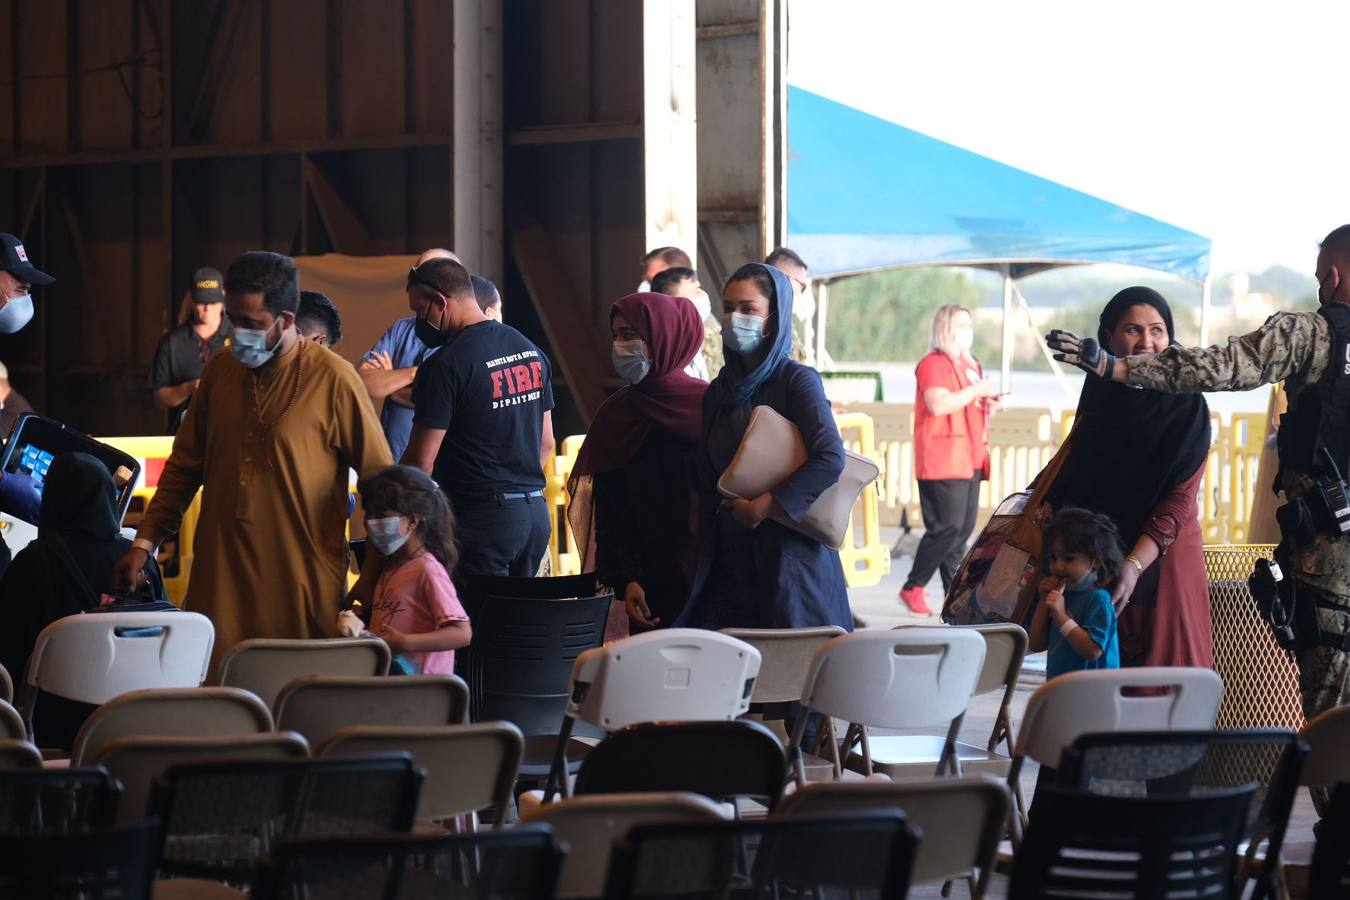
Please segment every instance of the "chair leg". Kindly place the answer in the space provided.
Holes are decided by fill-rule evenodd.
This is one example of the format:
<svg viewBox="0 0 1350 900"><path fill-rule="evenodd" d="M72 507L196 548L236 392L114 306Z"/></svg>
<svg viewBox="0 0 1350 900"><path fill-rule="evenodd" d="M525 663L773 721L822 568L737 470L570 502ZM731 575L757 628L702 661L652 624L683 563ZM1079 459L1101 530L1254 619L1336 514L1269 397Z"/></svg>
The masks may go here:
<svg viewBox="0 0 1350 900"><path fill-rule="evenodd" d="M570 716L564 716L553 759L543 792L543 803L551 802L555 794L559 794L564 798L570 797L570 787L568 781L566 749L575 723Z"/></svg>
<svg viewBox="0 0 1350 900"><path fill-rule="evenodd" d="M946 773L949 766L953 774L958 777L962 774L956 747L956 741L964 716L964 712L952 720L945 741L941 757L938 764L936 773L939 777Z"/></svg>

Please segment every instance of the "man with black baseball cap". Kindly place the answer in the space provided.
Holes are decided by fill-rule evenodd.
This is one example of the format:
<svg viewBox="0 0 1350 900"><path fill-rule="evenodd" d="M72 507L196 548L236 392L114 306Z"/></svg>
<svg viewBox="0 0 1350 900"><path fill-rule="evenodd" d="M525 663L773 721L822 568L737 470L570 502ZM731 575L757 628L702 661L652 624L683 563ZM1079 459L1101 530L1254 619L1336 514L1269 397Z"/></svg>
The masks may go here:
<svg viewBox="0 0 1350 900"><path fill-rule="evenodd" d="M12 334L22 329L32 319L34 310L30 291L33 286L45 286L54 283L55 278L33 266L20 239L10 234L0 232L0 334Z"/></svg>
<svg viewBox="0 0 1350 900"><path fill-rule="evenodd" d="M157 347L146 385L156 406L168 412L168 434L175 433L197 385L204 365L227 344L231 333L230 324L223 314L224 289L222 273L210 266L197 269L184 301L181 322L162 337Z"/></svg>

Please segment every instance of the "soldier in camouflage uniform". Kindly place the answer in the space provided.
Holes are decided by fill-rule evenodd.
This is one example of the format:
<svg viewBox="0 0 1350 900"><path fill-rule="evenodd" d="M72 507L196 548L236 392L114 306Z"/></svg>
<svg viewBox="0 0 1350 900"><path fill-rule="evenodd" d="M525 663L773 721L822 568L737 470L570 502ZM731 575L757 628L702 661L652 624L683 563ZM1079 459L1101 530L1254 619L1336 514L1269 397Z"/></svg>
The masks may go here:
<svg viewBox="0 0 1350 900"><path fill-rule="evenodd" d="M1292 414L1302 404L1315 398L1312 388L1325 378L1335 378L1334 335L1328 318L1317 312L1281 312L1270 317L1258 330L1239 337L1230 337L1225 345L1191 349L1174 346L1152 356L1113 357L1092 342L1058 330L1046 337L1057 358L1080 367L1089 373L1163 392L1239 391L1284 381ZM1350 537L1318 532L1311 540L1292 547L1285 573L1299 583L1320 591L1331 604L1315 610L1323 634L1350 635ZM1339 647L1320 645L1297 652L1303 710L1307 719L1350 700L1347 689L1350 655ZM1318 297L1321 304L1350 303L1350 224L1336 229L1323 240L1317 261ZM1281 486L1290 502L1306 495L1314 486L1308 475L1285 471ZM1327 798L1315 790L1314 800L1320 814Z"/></svg>
<svg viewBox="0 0 1350 900"><path fill-rule="evenodd" d="M700 354L685 370L687 374L705 381L710 381L717 376L724 364L720 321L713 313L710 299L700 284L696 271L687 267L671 267L656 274L651 281L651 291L689 299L698 311L704 325L704 339Z"/></svg>

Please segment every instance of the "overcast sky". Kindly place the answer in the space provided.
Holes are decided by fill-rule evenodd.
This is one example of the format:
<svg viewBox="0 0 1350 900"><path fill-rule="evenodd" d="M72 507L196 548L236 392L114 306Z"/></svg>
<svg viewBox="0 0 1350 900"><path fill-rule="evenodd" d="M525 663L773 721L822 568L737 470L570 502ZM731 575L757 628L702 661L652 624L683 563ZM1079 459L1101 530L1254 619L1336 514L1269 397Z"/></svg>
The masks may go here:
<svg viewBox="0 0 1350 900"><path fill-rule="evenodd" d="M1312 272L1318 240L1334 226L1350 221L1350 107L1346 95L1350 3L1345 0L1128 0L790 0L790 80L794 84L960 146L1214 238L1214 271L1259 270L1276 263Z"/></svg>

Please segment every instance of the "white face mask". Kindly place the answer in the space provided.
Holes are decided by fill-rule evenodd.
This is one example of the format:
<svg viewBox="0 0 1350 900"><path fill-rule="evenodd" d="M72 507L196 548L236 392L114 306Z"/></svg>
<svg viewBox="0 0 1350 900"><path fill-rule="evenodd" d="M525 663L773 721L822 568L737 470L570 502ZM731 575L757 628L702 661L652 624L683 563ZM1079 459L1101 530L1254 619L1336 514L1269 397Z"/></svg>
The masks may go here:
<svg viewBox="0 0 1350 900"><path fill-rule="evenodd" d="M711 317L711 302L708 294L701 287L697 292L696 297L690 299L698 312L701 321L705 321Z"/></svg>
<svg viewBox="0 0 1350 900"><path fill-rule="evenodd" d="M651 367L651 360L645 344L641 339L628 341L614 341L612 345L611 357L616 373L630 384L636 384L645 378Z"/></svg>
<svg viewBox="0 0 1350 900"><path fill-rule="evenodd" d="M10 334L18 332L30 322L34 314L33 302L30 294L22 294L9 300L0 311L0 334Z"/></svg>
<svg viewBox="0 0 1350 900"><path fill-rule="evenodd" d="M636 290L637 293L645 293L650 292L650 282L644 278L639 284Z"/></svg>
<svg viewBox="0 0 1350 900"><path fill-rule="evenodd" d="M401 524L404 519L400 516L378 519L371 519L366 521L367 536L371 543L382 555L387 557L398 551L406 542L411 534L401 532Z"/></svg>
<svg viewBox="0 0 1350 900"><path fill-rule="evenodd" d="M969 351L973 346L974 335L973 328L958 328L953 331L953 341L956 347L962 351Z"/></svg>
<svg viewBox="0 0 1350 900"><path fill-rule="evenodd" d="M742 355L749 355L755 352L763 342L765 335L766 318L738 313L723 316L723 333L724 347Z"/></svg>

